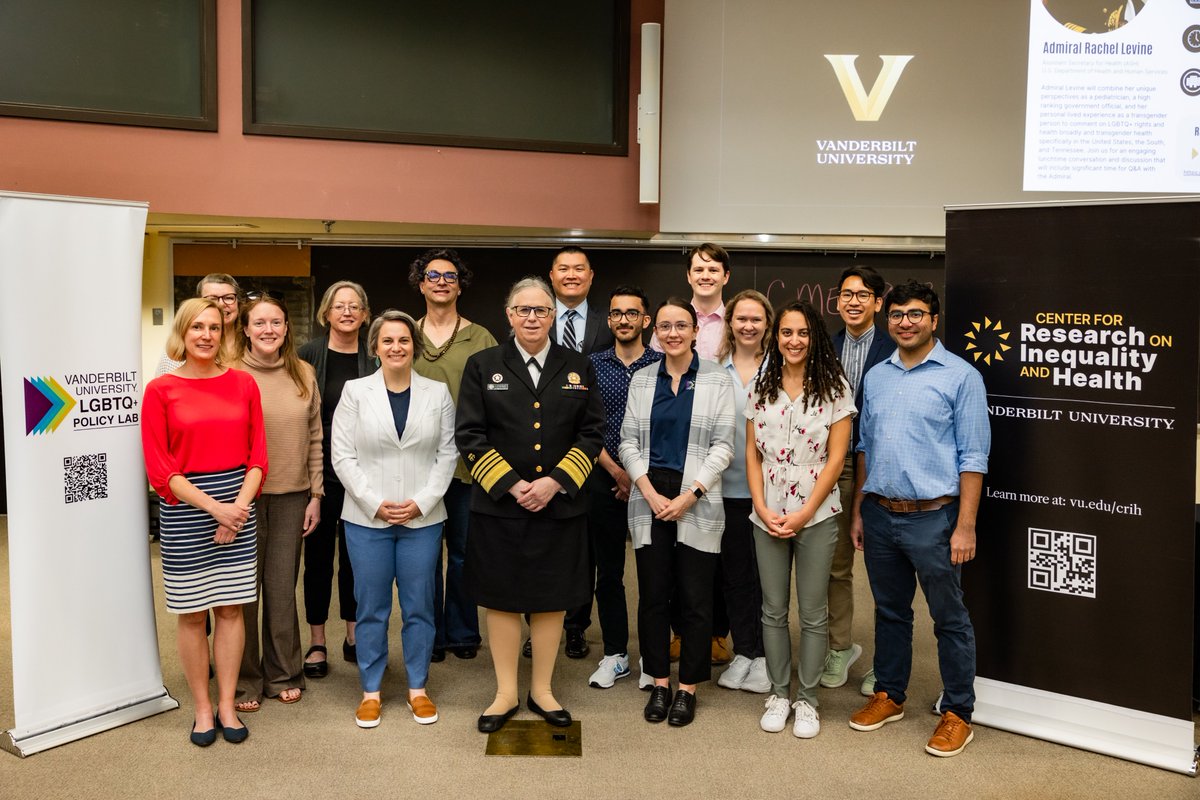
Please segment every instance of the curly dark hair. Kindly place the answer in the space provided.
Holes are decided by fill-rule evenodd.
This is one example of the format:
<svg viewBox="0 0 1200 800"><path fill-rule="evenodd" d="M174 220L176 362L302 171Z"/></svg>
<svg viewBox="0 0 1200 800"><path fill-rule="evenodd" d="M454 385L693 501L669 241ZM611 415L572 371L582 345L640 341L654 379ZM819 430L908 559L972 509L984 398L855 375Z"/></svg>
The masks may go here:
<svg viewBox="0 0 1200 800"><path fill-rule="evenodd" d="M803 406L806 411L810 403L830 402L844 393L844 373L821 315L812 305L800 301L793 301L776 310L772 331L768 339L771 343L766 356L765 364L755 383L755 392L761 397L772 403L777 400L782 387L784 361L779 348L779 333L784 316L790 312L798 312L804 315L809 329L809 345L805 368L803 392Z"/></svg>
<svg viewBox="0 0 1200 800"><path fill-rule="evenodd" d="M453 264L457 268L459 285L463 289L469 287L473 274L456 250L447 248L437 248L423 252L410 266L408 281L413 289L419 291L419 286L423 279L425 271L429 263L435 260L444 260Z"/></svg>

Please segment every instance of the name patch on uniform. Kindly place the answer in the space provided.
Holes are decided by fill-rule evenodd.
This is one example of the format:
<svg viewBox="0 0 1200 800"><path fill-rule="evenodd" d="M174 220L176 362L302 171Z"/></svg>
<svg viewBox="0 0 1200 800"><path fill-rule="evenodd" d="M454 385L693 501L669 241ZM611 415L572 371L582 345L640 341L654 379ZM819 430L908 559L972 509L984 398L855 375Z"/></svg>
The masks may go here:
<svg viewBox="0 0 1200 800"><path fill-rule="evenodd" d="M507 383L486 383L486 389L490 391L501 391L508 390L509 386Z"/></svg>

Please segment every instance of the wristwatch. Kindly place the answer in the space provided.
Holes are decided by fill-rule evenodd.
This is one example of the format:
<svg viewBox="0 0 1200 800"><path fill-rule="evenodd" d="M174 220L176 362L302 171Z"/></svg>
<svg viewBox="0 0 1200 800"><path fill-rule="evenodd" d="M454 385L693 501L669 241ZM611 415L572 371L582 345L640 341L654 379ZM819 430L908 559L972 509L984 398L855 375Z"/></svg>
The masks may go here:
<svg viewBox="0 0 1200 800"><path fill-rule="evenodd" d="M692 494L696 497L697 500L702 499L704 495L704 490L699 487L693 487L691 490Z"/></svg>

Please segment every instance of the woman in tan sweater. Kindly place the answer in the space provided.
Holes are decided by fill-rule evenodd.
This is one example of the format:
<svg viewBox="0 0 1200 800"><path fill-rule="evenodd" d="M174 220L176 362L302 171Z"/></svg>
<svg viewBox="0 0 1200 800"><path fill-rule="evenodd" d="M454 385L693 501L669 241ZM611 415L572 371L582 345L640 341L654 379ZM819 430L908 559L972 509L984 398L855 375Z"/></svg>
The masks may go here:
<svg viewBox="0 0 1200 800"><path fill-rule="evenodd" d="M244 605L246 642L237 691L237 709L242 712L257 711L264 696L289 704L300 700L304 682L296 594L302 539L314 530L318 522L323 491L321 404L313 367L299 359L290 332L286 307L279 300L263 295L252 299L242 307L236 366L252 375L258 385L262 401L269 464L273 465L258 504L258 578L261 595L261 649L259 631L259 602Z"/></svg>

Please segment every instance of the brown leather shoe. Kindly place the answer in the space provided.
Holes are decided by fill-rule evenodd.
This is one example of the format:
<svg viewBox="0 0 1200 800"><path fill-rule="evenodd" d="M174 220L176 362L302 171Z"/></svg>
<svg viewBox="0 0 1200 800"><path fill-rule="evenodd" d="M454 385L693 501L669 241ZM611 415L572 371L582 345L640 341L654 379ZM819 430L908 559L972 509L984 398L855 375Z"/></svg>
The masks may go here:
<svg viewBox="0 0 1200 800"><path fill-rule="evenodd" d="M681 637L675 633L671 639L669 647L669 659L671 662L675 662L679 661L681 652Z"/></svg>
<svg viewBox="0 0 1200 800"><path fill-rule="evenodd" d="M408 702L408 707L412 712L414 720L420 724L430 724L435 723L438 719L438 715L436 706L428 696L423 695L410 698Z"/></svg>
<svg viewBox="0 0 1200 800"><path fill-rule="evenodd" d="M973 739L973 727L953 712L947 711L942 714L940 723L925 748L929 754L940 757L951 757L960 753Z"/></svg>
<svg viewBox="0 0 1200 800"><path fill-rule="evenodd" d="M725 637L712 637L711 654L711 664L715 666L727 664L732 660L732 656L730 652Z"/></svg>
<svg viewBox="0 0 1200 800"><path fill-rule="evenodd" d="M902 719L904 715L903 706L893 702L884 691L880 691L875 693L867 703L850 717L849 724L851 728L860 731L873 731L890 722Z"/></svg>
<svg viewBox="0 0 1200 800"><path fill-rule="evenodd" d="M355 718L356 724L361 728L373 728L378 726L380 722L381 712L381 704L380 700L374 699L364 699L359 705L356 711Z"/></svg>

